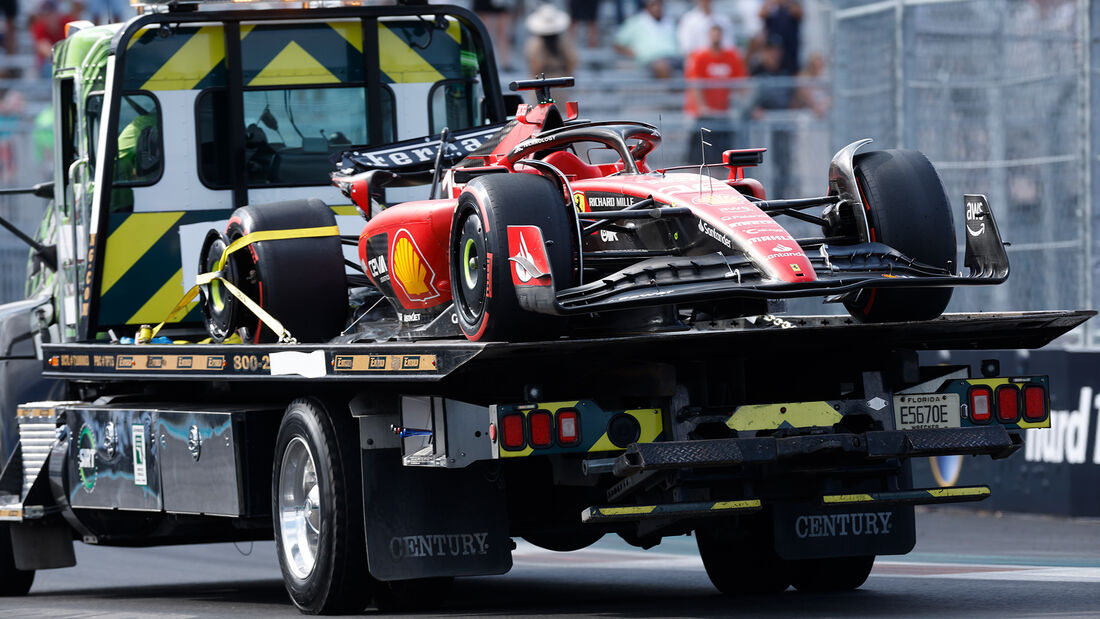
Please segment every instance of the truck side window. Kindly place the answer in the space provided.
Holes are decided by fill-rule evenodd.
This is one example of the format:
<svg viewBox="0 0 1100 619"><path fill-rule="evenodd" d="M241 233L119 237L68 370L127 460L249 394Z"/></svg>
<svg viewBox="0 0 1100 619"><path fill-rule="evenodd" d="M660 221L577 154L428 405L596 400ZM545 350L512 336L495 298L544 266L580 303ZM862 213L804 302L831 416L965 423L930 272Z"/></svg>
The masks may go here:
<svg viewBox="0 0 1100 619"><path fill-rule="evenodd" d="M368 116L379 113L383 121L383 140L394 141L395 130L393 97L386 88L382 88L383 97L377 106L369 109L363 85L328 87L247 89L243 94L245 124L245 144L249 186L326 185L333 167L329 157L346 149L369 144ZM199 172L204 184L212 188L225 188L231 185L229 129L225 90L211 89L199 95L196 105L196 123L199 136Z"/></svg>
<svg viewBox="0 0 1100 619"><path fill-rule="evenodd" d="M154 97L145 93L124 94L121 102L114 182L115 187L152 185L158 181L163 169L163 145L159 105ZM103 94L91 94L86 103L87 126L89 134L88 138L91 145L91 168L95 168L103 100Z"/></svg>
<svg viewBox="0 0 1100 619"><path fill-rule="evenodd" d="M479 81L475 78L442 80L433 85L429 95L429 114L431 133L438 134L445 127L452 131L456 131L474 127L483 124L481 101L484 95Z"/></svg>

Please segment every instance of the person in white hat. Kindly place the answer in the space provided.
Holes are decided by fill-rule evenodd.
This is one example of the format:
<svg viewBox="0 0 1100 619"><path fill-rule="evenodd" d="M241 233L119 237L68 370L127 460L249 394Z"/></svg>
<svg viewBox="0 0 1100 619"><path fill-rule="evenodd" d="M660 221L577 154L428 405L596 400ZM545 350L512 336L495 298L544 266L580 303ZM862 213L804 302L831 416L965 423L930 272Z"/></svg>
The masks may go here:
<svg viewBox="0 0 1100 619"><path fill-rule="evenodd" d="M525 53L529 69L532 74L553 77L572 76L577 65L578 56L575 44L568 33L572 21L567 13L550 2L544 2L528 15L525 22L529 35L525 49Z"/></svg>

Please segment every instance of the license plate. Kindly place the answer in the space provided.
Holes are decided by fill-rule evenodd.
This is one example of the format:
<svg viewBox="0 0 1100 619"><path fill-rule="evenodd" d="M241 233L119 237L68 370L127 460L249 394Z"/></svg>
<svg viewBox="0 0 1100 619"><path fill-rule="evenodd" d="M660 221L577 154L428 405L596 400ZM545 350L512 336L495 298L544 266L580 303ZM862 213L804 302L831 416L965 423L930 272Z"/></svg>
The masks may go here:
<svg viewBox="0 0 1100 619"><path fill-rule="evenodd" d="M895 427L902 430L911 429L944 428L951 428L960 427L960 399L958 394L950 393L940 394L907 394L894 396L894 403Z"/></svg>

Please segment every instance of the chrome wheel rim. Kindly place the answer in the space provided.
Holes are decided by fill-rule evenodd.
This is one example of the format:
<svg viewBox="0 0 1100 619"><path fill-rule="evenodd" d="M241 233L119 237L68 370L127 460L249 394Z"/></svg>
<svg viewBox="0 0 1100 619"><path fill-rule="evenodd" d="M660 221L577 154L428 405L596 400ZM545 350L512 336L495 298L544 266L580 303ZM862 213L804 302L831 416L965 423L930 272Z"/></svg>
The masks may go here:
<svg viewBox="0 0 1100 619"><path fill-rule="evenodd" d="M299 579L306 579L315 568L318 551L321 525L320 491L314 459L308 445L301 437L294 437L287 446L280 465L279 488L279 500L280 534L285 562L292 574Z"/></svg>

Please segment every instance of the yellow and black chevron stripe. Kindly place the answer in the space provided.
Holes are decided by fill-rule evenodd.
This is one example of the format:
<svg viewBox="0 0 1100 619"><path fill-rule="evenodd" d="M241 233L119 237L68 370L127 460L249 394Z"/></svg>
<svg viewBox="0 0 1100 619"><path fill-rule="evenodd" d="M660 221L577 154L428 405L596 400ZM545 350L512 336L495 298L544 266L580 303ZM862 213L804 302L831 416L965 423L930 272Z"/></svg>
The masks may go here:
<svg viewBox="0 0 1100 619"><path fill-rule="evenodd" d="M741 500L715 501L629 506L612 506L590 507L582 511L582 522L600 522L641 520L659 518L699 516L712 516L759 511L763 507L760 499L743 499Z"/></svg>
<svg viewBox="0 0 1100 619"><path fill-rule="evenodd" d="M932 488L870 493L840 494L823 496L821 500L822 504L835 506L872 503L901 504L932 504L977 501L983 500L992 495L989 486L965 486L946 488Z"/></svg>
<svg viewBox="0 0 1100 619"><path fill-rule="evenodd" d="M360 83L364 81L362 21L346 21L255 24L241 26L242 78L245 87L282 86L304 84ZM155 27L145 29L132 39L126 57L125 87L129 90L198 90L226 85L226 54L223 28L219 25L204 26L180 26L164 37ZM473 52L464 49L462 28L454 21L446 31L438 31L419 21L383 21L378 24L379 58L383 83L433 83L441 80L467 77L477 70L478 61Z"/></svg>

